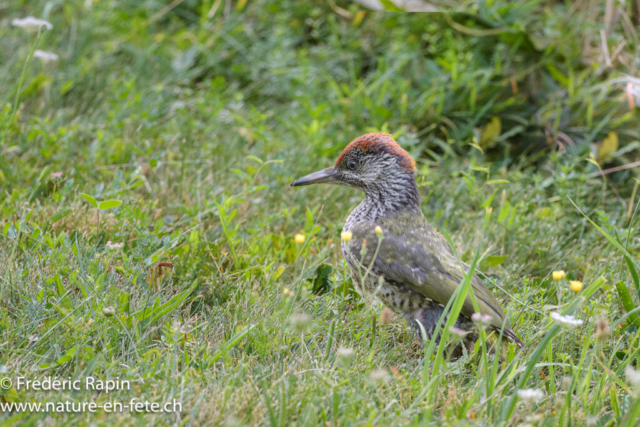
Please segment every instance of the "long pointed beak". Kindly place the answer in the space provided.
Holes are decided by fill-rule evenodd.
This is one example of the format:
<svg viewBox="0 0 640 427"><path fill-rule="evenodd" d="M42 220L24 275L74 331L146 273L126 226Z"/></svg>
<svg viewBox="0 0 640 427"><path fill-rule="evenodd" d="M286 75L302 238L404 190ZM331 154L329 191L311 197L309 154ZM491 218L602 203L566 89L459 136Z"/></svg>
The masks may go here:
<svg viewBox="0 0 640 427"><path fill-rule="evenodd" d="M337 173L335 166L334 166L313 173L298 179L291 183L290 186L294 187L297 186L303 186L320 183L327 183L335 181L335 177Z"/></svg>

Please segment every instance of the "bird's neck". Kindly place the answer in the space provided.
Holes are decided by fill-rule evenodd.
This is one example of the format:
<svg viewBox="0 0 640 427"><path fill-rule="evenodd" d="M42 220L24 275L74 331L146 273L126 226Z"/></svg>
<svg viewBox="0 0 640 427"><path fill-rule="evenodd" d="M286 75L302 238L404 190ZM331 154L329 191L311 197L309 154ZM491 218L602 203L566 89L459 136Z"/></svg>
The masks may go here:
<svg viewBox="0 0 640 427"><path fill-rule="evenodd" d="M392 181L384 181L368 187L365 191L366 195L364 200L360 204L352 213L349 218L355 221L366 220L373 220L396 213L407 210L414 210L421 212L419 195L415 178L413 174L409 174L401 179L395 179Z"/></svg>

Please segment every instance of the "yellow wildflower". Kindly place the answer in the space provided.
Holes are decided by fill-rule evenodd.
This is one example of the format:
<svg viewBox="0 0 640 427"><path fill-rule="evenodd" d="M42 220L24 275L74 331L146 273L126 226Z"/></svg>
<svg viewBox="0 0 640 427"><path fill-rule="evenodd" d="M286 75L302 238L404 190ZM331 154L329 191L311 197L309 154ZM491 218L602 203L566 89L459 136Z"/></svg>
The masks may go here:
<svg viewBox="0 0 640 427"><path fill-rule="evenodd" d="M564 279L566 275L565 271L561 270L559 271L554 271L552 272L552 276L553 280L558 281Z"/></svg>
<svg viewBox="0 0 640 427"><path fill-rule="evenodd" d="M574 292L580 292L582 288L582 282L578 281L570 281L570 289Z"/></svg>

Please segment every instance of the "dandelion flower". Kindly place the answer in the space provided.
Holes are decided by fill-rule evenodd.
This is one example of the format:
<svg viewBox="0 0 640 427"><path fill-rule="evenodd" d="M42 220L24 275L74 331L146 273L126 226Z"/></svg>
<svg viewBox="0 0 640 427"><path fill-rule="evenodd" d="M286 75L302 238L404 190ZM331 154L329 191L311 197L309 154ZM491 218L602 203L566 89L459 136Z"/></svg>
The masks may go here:
<svg viewBox="0 0 640 427"><path fill-rule="evenodd" d="M344 231L341 233L341 237L345 242L349 242L352 239L353 235L353 233L349 231Z"/></svg>
<svg viewBox="0 0 640 427"><path fill-rule="evenodd" d="M557 271L553 271L552 273L552 277L554 281L559 281L565 278L566 274L565 271L561 270Z"/></svg>
<svg viewBox="0 0 640 427"><path fill-rule="evenodd" d="M28 16L28 17L20 19L16 19L12 20L12 25L30 30L33 29L38 29L44 27L49 30L53 28L53 25L49 22L45 20L39 19L32 16Z"/></svg>
<svg viewBox="0 0 640 427"><path fill-rule="evenodd" d="M59 57L57 54L40 50L36 50L33 54L33 57L40 59L42 62L46 63L58 61Z"/></svg>
<svg viewBox="0 0 640 427"><path fill-rule="evenodd" d="M567 329L574 329L579 326L580 326L584 323L583 320L576 319L574 316L566 315L562 315L557 312L552 312L551 316L554 322L560 326Z"/></svg>
<svg viewBox="0 0 640 427"><path fill-rule="evenodd" d="M290 324L293 330L297 333L301 333L305 332L308 328L310 324L311 320L310 316L303 314L298 314L300 315L295 315L290 318Z"/></svg>
<svg viewBox="0 0 640 427"><path fill-rule="evenodd" d="M302 244L305 240L305 236L303 234L297 233L294 238L296 243L298 244Z"/></svg>
<svg viewBox="0 0 640 427"><path fill-rule="evenodd" d="M376 226L375 229L375 233L379 236L377 237L382 237L383 233L382 228L380 226Z"/></svg>
<svg viewBox="0 0 640 427"><path fill-rule="evenodd" d="M539 401L544 398L544 392L539 389L518 389L517 392L518 398L528 404L534 403Z"/></svg>
<svg viewBox="0 0 640 427"><path fill-rule="evenodd" d="M380 386L384 385L388 380L388 374L386 370L382 369L377 369L370 372L369 376L375 385Z"/></svg>
<svg viewBox="0 0 640 427"><path fill-rule="evenodd" d="M492 319L493 318L489 315L484 314L480 313L474 313L471 317L472 320L475 325L484 329L488 327L489 326Z"/></svg>
<svg viewBox="0 0 640 427"><path fill-rule="evenodd" d="M580 292L582 289L582 282L578 281L570 281L570 289L574 292Z"/></svg>
<svg viewBox="0 0 640 427"><path fill-rule="evenodd" d="M625 369L625 373L627 380L636 390L640 389L640 371L636 370L635 369L628 365Z"/></svg>

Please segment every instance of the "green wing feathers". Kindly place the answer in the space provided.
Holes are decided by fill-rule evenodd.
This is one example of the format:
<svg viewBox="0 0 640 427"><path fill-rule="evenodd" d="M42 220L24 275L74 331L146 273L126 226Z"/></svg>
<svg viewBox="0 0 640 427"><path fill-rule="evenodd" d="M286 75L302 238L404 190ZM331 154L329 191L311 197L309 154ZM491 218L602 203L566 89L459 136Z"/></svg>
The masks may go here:
<svg viewBox="0 0 640 427"><path fill-rule="evenodd" d="M349 248L354 258L362 259L365 269L373 262L373 270L388 280L397 281L405 284L418 293L441 304L446 305L458 286L463 280L468 270L467 266L459 262L445 238L429 225L422 215L409 212L374 222L370 221L361 221L348 230L354 234L349 244ZM477 301L480 313L491 316L490 326L498 330L505 326L503 334L520 345L521 343L505 318L505 314L493 295L475 274L472 280L473 291ZM470 294L468 295L462 309L462 314L469 318L475 312ZM363 242L367 245L364 259L360 256ZM376 225L382 228L381 239L375 232ZM377 250L376 260L372 259Z"/></svg>

